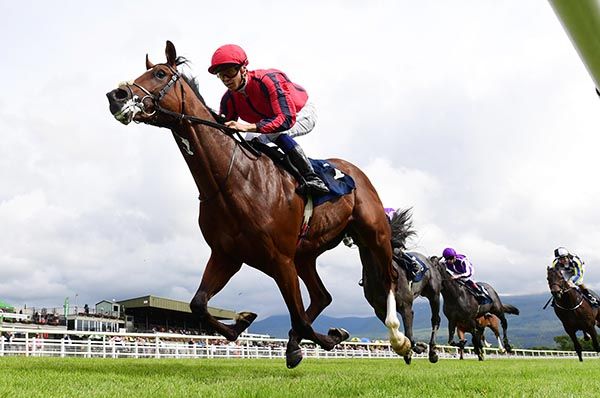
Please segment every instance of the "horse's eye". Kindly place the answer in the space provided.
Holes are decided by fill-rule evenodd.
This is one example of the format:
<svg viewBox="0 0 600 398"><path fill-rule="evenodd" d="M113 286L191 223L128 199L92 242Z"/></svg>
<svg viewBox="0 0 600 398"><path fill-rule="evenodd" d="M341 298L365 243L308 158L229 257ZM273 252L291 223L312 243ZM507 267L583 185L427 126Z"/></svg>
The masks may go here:
<svg viewBox="0 0 600 398"><path fill-rule="evenodd" d="M166 75L166 74L163 70L159 70L155 72L155 76L160 79L163 79Z"/></svg>

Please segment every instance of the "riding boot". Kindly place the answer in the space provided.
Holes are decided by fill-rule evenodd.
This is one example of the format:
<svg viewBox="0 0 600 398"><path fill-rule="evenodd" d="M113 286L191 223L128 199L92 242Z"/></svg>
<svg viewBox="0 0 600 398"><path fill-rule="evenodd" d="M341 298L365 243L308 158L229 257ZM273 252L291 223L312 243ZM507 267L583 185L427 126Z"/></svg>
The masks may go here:
<svg viewBox="0 0 600 398"><path fill-rule="evenodd" d="M473 281L471 285L474 289L475 294L477 301L481 304L486 304L491 302L491 298L487 295L481 286L474 282Z"/></svg>
<svg viewBox="0 0 600 398"><path fill-rule="evenodd" d="M413 279L414 280L417 275L422 271L422 267L420 263L413 257L409 255L405 252L402 252L402 257L405 262L408 266L408 269L411 274L411 279Z"/></svg>
<svg viewBox="0 0 600 398"><path fill-rule="evenodd" d="M593 307L597 307L600 306L600 302L598 300L587 288L581 287L580 288L581 292L582 292L589 302Z"/></svg>
<svg viewBox="0 0 600 398"><path fill-rule="evenodd" d="M298 171L304 180L304 184L299 187L299 191L306 191L306 188L319 193L328 193L329 189L317 175L314 170L310 162L299 145L296 145L286 153L293 165Z"/></svg>

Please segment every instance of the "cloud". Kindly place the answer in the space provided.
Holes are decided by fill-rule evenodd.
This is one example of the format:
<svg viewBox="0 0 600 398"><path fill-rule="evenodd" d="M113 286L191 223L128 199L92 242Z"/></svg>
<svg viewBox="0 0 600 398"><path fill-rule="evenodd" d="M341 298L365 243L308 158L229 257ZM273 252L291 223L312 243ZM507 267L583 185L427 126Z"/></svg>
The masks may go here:
<svg viewBox="0 0 600 398"><path fill-rule="evenodd" d="M307 89L320 111L316 130L298 140L312 158L341 157L365 170L386 206L412 209L417 236L410 247L431 256L450 244L469 256L476 265L476 277L491 283L501 294L545 291L545 270L555 246L564 245L581 255L588 265L587 283L600 287L599 258L594 244L599 239L597 200L598 101L591 80L548 4L437 2L334 2L278 3L278 11L311 26L300 33L278 34L262 23L250 26L222 17L234 9L244 8L246 21L269 19L267 0L249 8L245 3L214 4L209 11L192 5L176 18L165 18L158 1L146 1L146 8L114 2L81 5L57 12L53 4L1 5L4 20L0 32L8 41L0 70L6 78L0 103L0 264L0 298L13 302L59 307L66 296L88 303L153 294L189 301L198 286L210 251L198 228L198 191L169 131L142 125L121 126L109 115L105 92L143 72L146 52L154 62L164 62L164 40L173 40L180 54L190 58L207 102L216 108L225 88L205 71L212 52L220 43L239 42L248 51L252 68L278 67ZM328 315L372 315L359 286L361 264L355 250L339 247L319 257L319 271L334 299ZM209 304L235 310L255 310L262 316L287 312L273 280L246 265Z"/></svg>

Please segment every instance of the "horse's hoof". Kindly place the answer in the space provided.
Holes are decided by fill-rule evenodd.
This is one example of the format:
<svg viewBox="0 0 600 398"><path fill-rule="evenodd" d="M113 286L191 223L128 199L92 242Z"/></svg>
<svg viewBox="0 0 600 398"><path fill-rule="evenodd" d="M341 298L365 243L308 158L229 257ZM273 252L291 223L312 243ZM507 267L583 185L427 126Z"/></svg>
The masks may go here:
<svg viewBox="0 0 600 398"><path fill-rule="evenodd" d="M431 350L429 353L429 362L432 363L437 363L439 359L438 355L435 351Z"/></svg>
<svg viewBox="0 0 600 398"><path fill-rule="evenodd" d="M411 355L407 355L403 357L406 364L408 365L412 364L411 363L412 356Z"/></svg>
<svg viewBox="0 0 600 398"><path fill-rule="evenodd" d="M412 352L412 349L411 344L409 339L405 338L402 343L397 341L395 342L390 341L393 351L397 354L401 356L410 355L408 354Z"/></svg>
<svg viewBox="0 0 600 398"><path fill-rule="evenodd" d="M257 314L256 313L248 312L242 312L238 314L237 322L249 325L257 318Z"/></svg>
<svg viewBox="0 0 600 398"><path fill-rule="evenodd" d="M412 348L412 349L415 353L420 354L424 353L427 349L428 345L422 342L417 342L419 343L414 344Z"/></svg>
<svg viewBox="0 0 600 398"><path fill-rule="evenodd" d="M346 340L351 336L349 334L345 329L341 328L330 328L328 332L328 336L338 341L337 342L336 344Z"/></svg>
<svg viewBox="0 0 600 398"><path fill-rule="evenodd" d="M303 358L302 352L303 351L299 348L295 350L290 352L286 352L286 365L288 369L292 369L299 365Z"/></svg>

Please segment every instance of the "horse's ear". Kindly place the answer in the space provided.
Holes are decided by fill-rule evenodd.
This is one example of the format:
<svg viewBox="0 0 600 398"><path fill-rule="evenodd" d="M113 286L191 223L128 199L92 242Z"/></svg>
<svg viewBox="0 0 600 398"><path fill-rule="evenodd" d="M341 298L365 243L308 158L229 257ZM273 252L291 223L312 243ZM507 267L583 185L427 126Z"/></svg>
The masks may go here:
<svg viewBox="0 0 600 398"><path fill-rule="evenodd" d="M173 67L176 67L176 62L177 56L175 47L171 41L167 40L165 52L167 60L167 64L168 64Z"/></svg>
<svg viewBox="0 0 600 398"><path fill-rule="evenodd" d="M148 70L153 68L154 66L154 65L149 59L148 54L146 54L146 59L145 61L146 65L146 69Z"/></svg>

